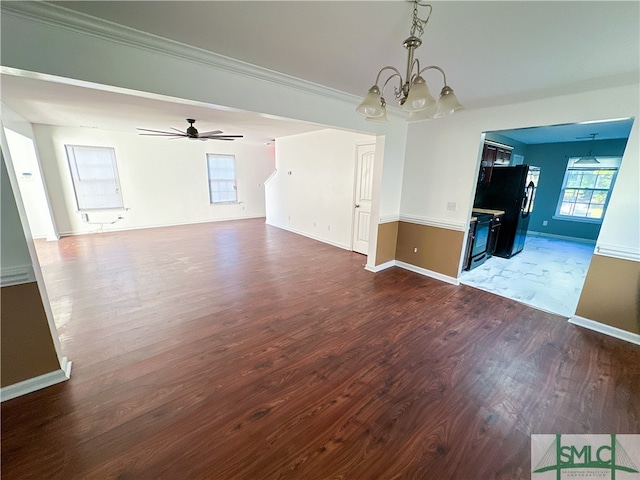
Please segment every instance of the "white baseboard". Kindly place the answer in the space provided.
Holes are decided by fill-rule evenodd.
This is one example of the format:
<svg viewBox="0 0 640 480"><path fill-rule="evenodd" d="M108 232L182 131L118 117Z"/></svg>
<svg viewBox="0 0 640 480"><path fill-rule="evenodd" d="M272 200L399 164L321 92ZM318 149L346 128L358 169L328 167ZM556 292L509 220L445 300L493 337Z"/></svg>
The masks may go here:
<svg viewBox="0 0 640 480"><path fill-rule="evenodd" d="M4 267L0 269L0 287L6 287L36 282L35 272L32 265L22 265L10 267Z"/></svg>
<svg viewBox="0 0 640 480"><path fill-rule="evenodd" d="M196 225L229 221L243 220L265 218L264 214L260 214L258 215L251 215L239 217L224 217L213 219L176 223L138 226L133 226L122 228L110 228L106 230L99 229L85 232L71 231L60 232L61 237L85 235L118 232L159 228L182 226Z"/></svg>
<svg viewBox="0 0 640 480"><path fill-rule="evenodd" d="M395 262L397 266L410 271L429 277L455 285L460 285L459 279L446 275L420 267L410 264L396 260Z"/></svg>
<svg viewBox="0 0 640 480"><path fill-rule="evenodd" d="M68 361L67 357L63 357L60 369L58 370L16 383L0 389L0 403L53 385L66 381L70 378L71 372L72 362Z"/></svg>
<svg viewBox="0 0 640 480"><path fill-rule="evenodd" d="M568 321L573 324L610 336L638 345L640 345L640 334L637 334L592 320L578 316L571 316Z"/></svg>
<svg viewBox="0 0 640 480"><path fill-rule="evenodd" d="M395 260L391 260L382 264L374 266L366 264L365 269L366 270L375 273L379 272L397 265Z"/></svg>
<svg viewBox="0 0 640 480"><path fill-rule="evenodd" d="M318 241L340 248L346 250L351 250L351 246L332 241L325 238L320 237L292 228L271 222L265 221L266 224L284 230Z"/></svg>
<svg viewBox="0 0 640 480"><path fill-rule="evenodd" d="M592 245L596 245L596 240L587 239L578 237L566 236L535 231L527 231L527 235L535 236L539 237L556 239L560 240L564 240L578 243L582 243Z"/></svg>
<svg viewBox="0 0 640 480"><path fill-rule="evenodd" d="M419 274L455 285L459 285L460 283L458 279L443 274L410 264L396 260L391 260L391 261L375 266L366 265L365 269L374 273L382 271L391 267L396 266Z"/></svg>

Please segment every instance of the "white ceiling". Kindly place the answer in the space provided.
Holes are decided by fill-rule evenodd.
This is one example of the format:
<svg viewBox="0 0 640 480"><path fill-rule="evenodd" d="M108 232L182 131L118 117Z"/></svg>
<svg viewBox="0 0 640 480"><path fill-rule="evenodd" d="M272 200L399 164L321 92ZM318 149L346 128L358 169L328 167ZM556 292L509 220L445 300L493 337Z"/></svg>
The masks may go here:
<svg viewBox="0 0 640 480"><path fill-rule="evenodd" d="M640 67L640 2L578 1L492 1L442 1L433 3L433 13L422 38L424 44L416 52L423 66L436 63L446 71L448 82L467 109L515 102L597 88L638 82ZM49 2L70 9L231 57L351 94L363 95L372 84L379 67L393 65L403 70L407 54L401 43L408 36L412 3L403 0L389 1L95 1ZM211 106L185 106L177 98L170 102L129 97L113 97L105 91L83 92L81 102L71 86L50 85L2 75L2 101L34 123L98 125L101 121L115 128L127 123L158 129L159 124L181 128L180 121L188 116L197 118L200 130L220 129L230 134L239 133L259 139L297 133L321 127L241 112L217 110ZM426 77L436 95L443 81L432 71ZM582 134L594 133L588 128Z"/></svg>

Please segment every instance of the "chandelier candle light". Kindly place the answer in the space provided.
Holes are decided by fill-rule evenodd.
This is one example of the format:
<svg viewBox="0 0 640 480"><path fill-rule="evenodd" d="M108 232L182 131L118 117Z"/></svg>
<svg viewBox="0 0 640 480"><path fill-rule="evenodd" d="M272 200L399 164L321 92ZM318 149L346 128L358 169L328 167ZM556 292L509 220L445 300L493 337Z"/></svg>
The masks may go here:
<svg viewBox="0 0 640 480"><path fill-rule="evenodd" d="M422 43L420 38L424 32L424 28L428 21L432 11L432 5L422 3L418 0L413 0L414 4L410 34L403 44L408 51L406 74L406 80L403 80L402 75L399 70L392 66L385 66L378 72L375 84L371 87L356 111L371 121L386 121L386 102L383 95L384 89L392 79L398 78L398 85L394 89L394 95L405 111L409 112L409 121L417 121L448 116L463 108L456 97L453 91L447 84L445 72L439 67L434 65L425 67L421 69L419 60L414 58L414 52ZM428 70L437 70L443 75L444 84L437 102L430 93L422 74ZM425 19L421 19L418 15L418 7L428 7L429 13ZM381 76L387 70L390 74L380 89L379 85Z"/></svg>

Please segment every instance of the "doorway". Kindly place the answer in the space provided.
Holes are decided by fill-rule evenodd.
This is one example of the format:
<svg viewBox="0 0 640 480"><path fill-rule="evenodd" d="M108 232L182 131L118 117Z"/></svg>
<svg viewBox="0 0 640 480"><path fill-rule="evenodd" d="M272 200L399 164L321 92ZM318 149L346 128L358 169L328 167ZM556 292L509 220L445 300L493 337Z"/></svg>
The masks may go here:
<svg viewBox="0 0 640 480"><path fill-rule="evenodd" d="M460 279L462 283L522 302L543 310L569 317L574 314L606 210L606 204L615 184L615 179L630 133L633 119L620 120L485 132L483 142L487 140L509 146L513 153L508 164L494 166L500 168L527 165L538 167L532 170L536 177L535 199L523 249L513 255L491 256L484 264L461 273ZM580 164L579 160L593 154L597 159L597 163ZM477 196L473 207L479 207ZM479 170L487 167L481 163Z"/></svg>

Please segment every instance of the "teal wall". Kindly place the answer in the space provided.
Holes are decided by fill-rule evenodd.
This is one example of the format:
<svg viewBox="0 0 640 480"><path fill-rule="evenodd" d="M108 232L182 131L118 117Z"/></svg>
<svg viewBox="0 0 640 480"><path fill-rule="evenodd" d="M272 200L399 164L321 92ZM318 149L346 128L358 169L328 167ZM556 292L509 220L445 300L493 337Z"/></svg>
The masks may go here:
<svg viewBox="0 0 640 480"><path fill-rule="evenodd" d="M531 215L529 231L593 240L597 239L602 224L596 224L576 221L560 220L553 219L560 193L569 157L573 157L586 154L592 149L594 155L611 156L622 156L628 139L610 140L578 142L570 142L546 144L535 144L527 145L525 160L525 164L541 167L539 183L536 195L534 209ZM542 225L545 220L549 223L546 227Z"/></svg>

